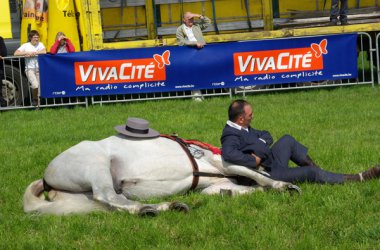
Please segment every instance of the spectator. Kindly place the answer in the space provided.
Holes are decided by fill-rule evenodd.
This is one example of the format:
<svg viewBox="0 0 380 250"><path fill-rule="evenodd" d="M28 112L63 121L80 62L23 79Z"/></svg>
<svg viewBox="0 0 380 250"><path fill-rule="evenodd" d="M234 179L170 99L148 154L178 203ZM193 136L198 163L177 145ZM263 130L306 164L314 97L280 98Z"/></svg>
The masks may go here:
<svg viewBox="0 0 380 250"><path fill-rule="evenodd" d="M185 45L190 46L195 46L199 49L203 48L206 43L202 33L203 29L204 30L208 27L211 22L208 17L193 13L189 12L185 12L183 16L183 24L177 28L176 35L178 45L181 46ZM196 90L191 93L195 96L194 100L198 101L202 101L201 92L200 90ZM199 18L201 22L194 22L194 18Z"/></svg>
<svg viewBox="0 0 380 250"><path fill-rule="evenodd" d="M46 54L46 49L44 45L39 40L39 33L35 30L31 30L28 36L29 42L23 44L15 51L14 56L25 56L25 71L30 84L32 91L32 106L39 106L39 98L38 100L39 92L39 88L40 78L38 61L37 56L40 54Z"/></svg>
<svg viewBox="0 0 380 250"><path fill-rule="evenodd" d="M55 43L51 46L50 51L51 54L64 53L68 53L75 52L75 48L69 38L67 38L63 32L58 32L56 36L56 38Z"/></svg>
<svg viewBox="0 0 380 250"><path fill-rule="evenodd" d="M2 80L5 79L3 61L3 56L4 58L7 54L7 50L6 46L2 37L0 35L0 107L3 107L7 106L7 102L6 101L4 98L2 88L3 90Z"/></svg>
<svg viewBox="0 0 380 250"><path fill-rule="evenodd" d="M339 20L342 26L343 25L347 25L348 23L347 17L348 9L348 0L331 0L330 19L330 25L337 25L338 23L338 17L339 15ZM340 1L340 9L339 6L339 1Z"/></svg>
<svg viewBox="0 0 380 250"><path fill-rule="evenodd" d="M198 48L203 48L206 43L203 36L202 31L208 27L211 22L208 17L193 13L189 12L185 12L183 16L183 24L177 28L176 35L178 45L183 46L183 45L194 46ZM200 19L200 22L194 22L195 17Z"/></svg>

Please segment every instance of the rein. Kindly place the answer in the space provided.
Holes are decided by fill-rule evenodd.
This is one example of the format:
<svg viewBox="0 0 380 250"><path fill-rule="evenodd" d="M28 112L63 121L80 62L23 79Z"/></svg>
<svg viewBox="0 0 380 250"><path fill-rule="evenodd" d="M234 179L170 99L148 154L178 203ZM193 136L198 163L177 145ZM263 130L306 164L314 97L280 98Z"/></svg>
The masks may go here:
<svg viewBox="0 0 380 250"><path fill-rule="evenodd" d="M160 137L163 137L177 142L185 152L189 159L192 165L193 173L193 179L192 184L190 188L190 190L194 190L197 186L199 182L199 178L200 176L205 177L213 177L224 178L228 177L222 174L212 173L200 172L199 169L198 165L193 156L190 152L188 148L190 144L187 143L182 139L176 136L164 134L160 134Z"/></svg>

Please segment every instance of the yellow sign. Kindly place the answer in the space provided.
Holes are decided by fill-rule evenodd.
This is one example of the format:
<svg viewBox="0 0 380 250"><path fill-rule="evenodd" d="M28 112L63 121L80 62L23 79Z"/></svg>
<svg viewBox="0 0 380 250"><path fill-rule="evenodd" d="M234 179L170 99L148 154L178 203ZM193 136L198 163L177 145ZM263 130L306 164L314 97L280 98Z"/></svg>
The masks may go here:
<svg viewBox="0 0 380 250"><path fill-rule="evenodd" d="M10 15L9 2L10 1L0 1L0 8L2 11L1 10L0 21L0 36L4 38L12 38L12 32Z"/></svg>

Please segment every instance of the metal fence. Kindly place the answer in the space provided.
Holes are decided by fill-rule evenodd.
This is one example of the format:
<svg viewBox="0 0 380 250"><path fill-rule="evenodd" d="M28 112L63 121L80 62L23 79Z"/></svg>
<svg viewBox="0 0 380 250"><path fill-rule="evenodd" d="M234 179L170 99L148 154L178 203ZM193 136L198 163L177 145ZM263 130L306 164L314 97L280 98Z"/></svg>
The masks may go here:
<svg viewBox="0 0 380 250"><path fill-rule="evenodd" d="M24 57L7 57L3 58L3 68L4 76L1 84L4 101L0 110L24 109L81 105L84 106L100 104L115 103L137 101L156 100L182 98L193 98L196 100L201 100L206 97L219 96L245 95L251 93L258 92L288 90L299 89L320 88L366 84L375 84L375 67L377 70L377 82L380 78L380 69L375 65L379 65L380 57L379 53L380 49L380 34L372 38L370 34L362 32L358 34L358 77L354 79L336 80L327 80L323 81L281 84L263 85L247 86L231 89L211 89L195 91L161 92L141 94L107 95L100 96L84 97L58 98L39 98L39 102L37 106L33 106L32 98L33 100L32 92L29 86L28 80L24 72ZM373 44L372 39L376 39L376 45Z"/></svg>

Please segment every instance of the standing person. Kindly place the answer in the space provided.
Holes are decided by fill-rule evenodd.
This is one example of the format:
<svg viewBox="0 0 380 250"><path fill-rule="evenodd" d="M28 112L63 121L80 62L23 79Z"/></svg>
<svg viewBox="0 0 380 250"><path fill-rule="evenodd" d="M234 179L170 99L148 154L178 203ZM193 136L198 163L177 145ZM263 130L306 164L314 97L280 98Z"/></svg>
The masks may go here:
<svg viewBox="0 0 380 250"><path fill-rule="evenodd" d="M32 91L32 106L38 106L39 104L38 95L39 97L39 88L40 78L38 60L37 56L40 54L46 54L46 49L42 42L39 41L39 33L35 30L31 30L28 36L29 42L23 44L15 51L14 56L25 56L25 69L26 75L29 81Z"/></svg>
<svg viewBox="0 0 380 250"><path fill-rule="evenodd" d="M68 53L75 52L75 48L69 38L67 38L63 32L58 32L56 35L56 39L54 44L51 46L50 51L51 54L64 53Z"/></svg>
<svg viewBox="0 0 380 250"><path fill-rule="evenodd" d="M253 113L251 105L247 102L243 100L234 100L229 107L229 118L221 136L222 150L222 156L225 161L235 164L245 166L252 169L264 168L270 175L272 179L289 182L308 182L337 184L347 181L362 181L380 177L380 165L374 167L364 172L357 174L342 174L329 172L321 169L315 164L308 154L308 149L297 141L290 135L286 135L281 138L271 146L273 139L269 132L253 129L250 125L253 118ZM290 160L297 164L299 167L292 168L288 165Z"/></svg>
<svg viewBox="0 0 380 250"><path fill-rule="evenodd" d="M208 17L193 13L189 12L185 12L183 16L183 24L178 27L176 33L177 42L180 47L185 45L190 46L194 46L200 49L204 47L206 43L202 31L208 27L211 21ZM204 99L200 96L202 95L200 90L193 90L191 94L195 96L194 100L198 101L202 101ZM200 22L195 22L193 18L199 18Z"/></svg>
<svg viewBox="0 0 380 250"><path fill-rule="evenodd" d="M177 28L176 35L178 45L181 46L185 45L190 46L195 46L198 48L203 48L206 43L202 31L208 27L211 21L208 17L193 13L189 12L185 12L183 16L183 24ZM195 22L193 18L199 18L200 22Z"/></svg>
<svg viewBox="0 0 380 250"><path fill-rule="evenodd" d="M7 50L6 46L4 42L4 40L0 35L0 107L6 107L7 105L7 103L3 95L3 86L2 82L4 78L5 80L4 70L3 57L7 56Z"/></svg>
<svg viewBox="0 0 380 250"><path fill-rule="evenodd" d="M338 23L338 17L339 15L339 20L342 26L343 25L347 25L348 23L347 15L348 11L348 0L333 0L331 1L330 18L330 25L337 25ZM340 9L339 6L339 1L340 3Z"/></svg>

